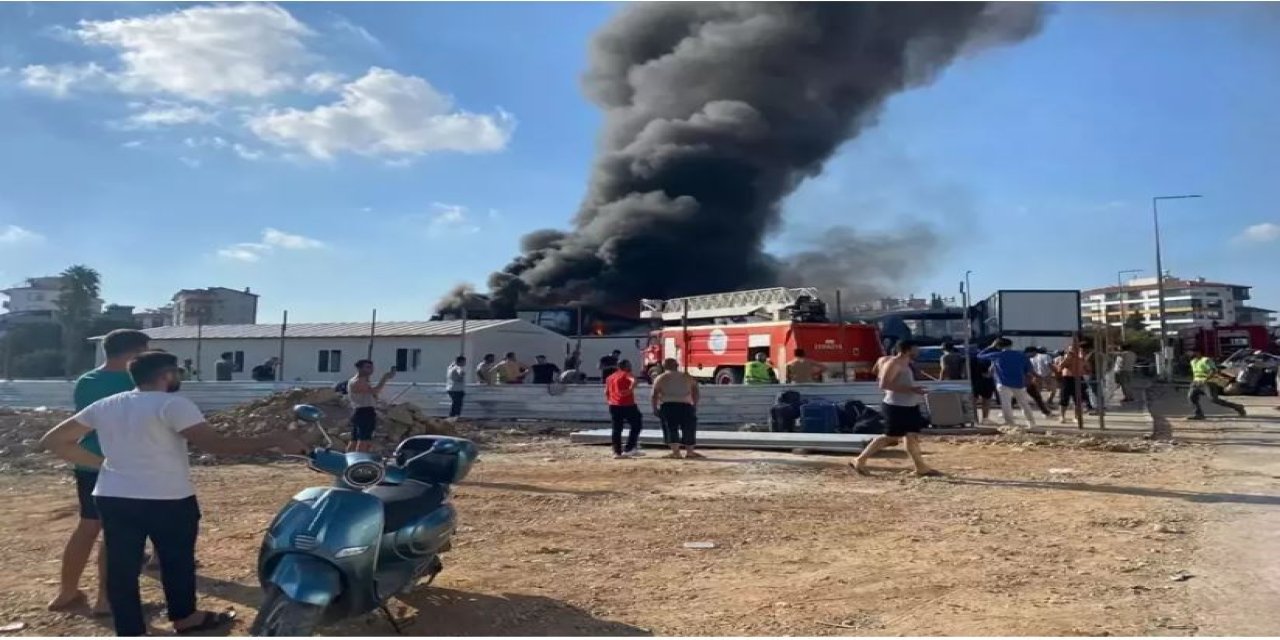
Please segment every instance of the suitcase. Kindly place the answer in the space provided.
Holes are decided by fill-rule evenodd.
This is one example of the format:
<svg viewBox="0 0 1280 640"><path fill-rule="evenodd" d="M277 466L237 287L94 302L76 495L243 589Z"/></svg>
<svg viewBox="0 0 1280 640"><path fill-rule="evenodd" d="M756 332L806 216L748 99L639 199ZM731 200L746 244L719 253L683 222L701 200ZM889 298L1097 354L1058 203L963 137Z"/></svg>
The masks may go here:
<svg viewBox="0 0 1280 640"><path fill-rule="evenodd" d="M801 431L807 433L836 433L840 423L838 407L829 401L821 400L812 400L801 406L800 417L800 423Z"/></svg>
<svg viewBox="0 0 1280 640"><path fill-rule="evenodd" d="M934 427L948 427L971 426L975 422L969 394L963 392L947 391L937 391L926 395L926 408L928 413L930 425Z"/></svg>

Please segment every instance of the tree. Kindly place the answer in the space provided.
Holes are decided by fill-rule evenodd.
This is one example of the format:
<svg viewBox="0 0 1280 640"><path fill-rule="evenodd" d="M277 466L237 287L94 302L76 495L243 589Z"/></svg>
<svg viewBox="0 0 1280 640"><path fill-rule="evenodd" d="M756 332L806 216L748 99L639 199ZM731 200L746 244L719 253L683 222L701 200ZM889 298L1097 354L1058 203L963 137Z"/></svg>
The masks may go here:
<svg viewBox="0 0 1280 640"><path fill-rule="evenodd" d="M1133 311L1125 320L1124 325L1126 330L1135 331L1146 331L1146 326L1144 317L1140 311Z"/></svg>
<svg viewBox="0 0 1280 640"><path fill-rule="evenodd" d="M57 302L59 322L62 328L64 363L64 374L70 376L83 370L83 344L86 338L90 321L97 311L96 304L100 294L100 276L96 270L83 265L73 265L60 274L62 280L60 293Z"/></svg>

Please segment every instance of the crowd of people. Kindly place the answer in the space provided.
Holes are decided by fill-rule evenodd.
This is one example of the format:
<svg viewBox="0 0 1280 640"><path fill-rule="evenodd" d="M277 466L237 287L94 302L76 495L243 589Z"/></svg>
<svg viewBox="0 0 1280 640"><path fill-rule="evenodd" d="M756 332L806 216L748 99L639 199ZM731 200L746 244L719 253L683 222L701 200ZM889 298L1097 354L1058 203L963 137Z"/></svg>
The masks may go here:
<svg viewBox="0 0 1280 640"><path fill-rule="evenodd" d="M306 446L287 432L252 438L226 436L212 429L192 401L176 393L188 372L172 354L149 350L148 335L136 330L116 330L102 340L106 363L78 378L73 395L77 413L44 435L40 444L72 464L80 516L62 554L59 589L47 607L52 611L88 606L95 615L112 616L117 635L143 635L147 631L139 593L139 575L146 566L159 571L172 628L182 634L228 626L232 613L199 610L196 603L195 550L201 513L188 467L188 445L215 454L246 454L270 449L305 453ZM993 399L998 397L1005 424L1014 425L1014 403L1018 404L1029 427L1036 423L1033 406L1048 418L1056 395L1062 422L1072 402L1089 411L1103 401L1093 346L1087 339L1056 355L1037 348L1015 349L1011 340L1001 338L969 356L946 344L939 362L939 380L968 380L985 422ZM920 384L917 344L905 339L873 367L883 396L884 429L850 465L855 473L866 476L868 459L903 440L916 475L941 475L924 462L918 436L928 423L921 409L929 390ZM652 383L649 412L661 423L668 458L697 459L697 410L701 397L698 381L668 357ZM640 441L645 416L636 401L637 380L631 362L616 351L600 359L599 368L612 428L612 449L615 460L644 456ZM355 362L355 374L341 385L351 406L349 451L370 451L378 423L377 404L396 371L392 368L374 380L375 364L367 359ZM527 367L513 353L485 355L474 371L477 383L488 385L582 381L580 354L574 351L561 368L540 355ZM1245 415L1244 407L1222 399L1214 379L1218 365L1203 354L1191 353L1192 380L1187 400L1195 407L1191 419L1203 419L1202 398ZM446 369L446 386L452 419L461 416L467 387L467 359L459 356ZM1128 403L1136 355L1123 345L1102 359ZM784 372L790 382L819 382L827 368L796 349ZM78 585L100 534L97 592L91 604ZM776 373L762 352L746 368L746 383L777 383ZM230 354L224 354L217 369L219 379L229 372ZM148 539L155 553L149 565L146 550ZM274 362L262 364L264 378Z"/></svg>

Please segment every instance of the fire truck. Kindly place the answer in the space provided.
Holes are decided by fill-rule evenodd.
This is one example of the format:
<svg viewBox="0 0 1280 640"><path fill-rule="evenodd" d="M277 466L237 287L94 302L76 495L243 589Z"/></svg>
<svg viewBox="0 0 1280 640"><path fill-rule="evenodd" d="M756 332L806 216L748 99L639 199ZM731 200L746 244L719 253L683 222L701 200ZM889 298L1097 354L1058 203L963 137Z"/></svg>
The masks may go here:
<svg viewBox="0 0 1280 640"><path fill-rule="evenodd" d="M792 360L795 348L805 349L808 359L827 365L827 380L872 380L871 368L883 352L879 333L875 325L846 322L831 322L816 288L772 288L694 296L665 300L642 300L641 317L655 322L660 327L652 332L643 354L644 371L651 378L657 376L664 358L675 358L689 374L701 380L718 384L737 384L743 381L745 364L759 353L765 353L781 382L786 382L785 365Z"/></svg>

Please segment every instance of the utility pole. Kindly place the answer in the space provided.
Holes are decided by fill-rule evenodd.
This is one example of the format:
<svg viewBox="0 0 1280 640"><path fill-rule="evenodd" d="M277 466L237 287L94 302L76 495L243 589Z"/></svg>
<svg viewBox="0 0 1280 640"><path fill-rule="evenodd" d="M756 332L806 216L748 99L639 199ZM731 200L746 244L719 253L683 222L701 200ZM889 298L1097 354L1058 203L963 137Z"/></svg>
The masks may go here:
<svg viewBox="0 0 1280 640"><path fill-rule="evenodd" d="M1201 198L1201 195L1193 194L1186 195L1158 196L1152 198L1154 231L1159 322L1160 336L1160 356L1157 362L1159 367L1158 378L1167 381L1170 377L1170 366L1171 356L1167 344L1167 325L1164 280L1165 276L1162 263L1158 209L1158 202L1162 200L1169 200Z"/></svg>

